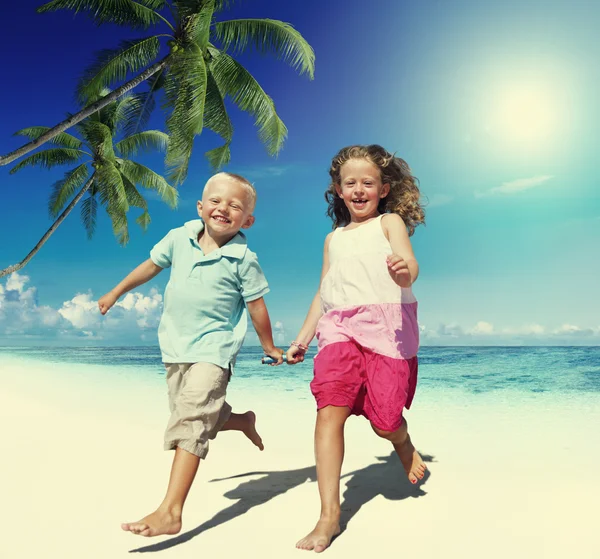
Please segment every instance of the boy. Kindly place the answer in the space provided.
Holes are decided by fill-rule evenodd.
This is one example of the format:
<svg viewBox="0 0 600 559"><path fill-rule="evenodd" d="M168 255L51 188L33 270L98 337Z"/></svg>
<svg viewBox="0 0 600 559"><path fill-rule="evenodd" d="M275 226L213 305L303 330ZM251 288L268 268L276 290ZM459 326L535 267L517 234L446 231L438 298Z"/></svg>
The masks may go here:
<svg viewBox="0 0 600 559"><path fill-rule="evenodd" d="M103 315L113 306L121 295L153 278L165 268L171 267L171 276L165 290L163 313L158 332L162 358L167 370L167 381L171 414L165 433L165 450L176 449L166 496L156 511L137 522L122 524L123 530L144 536L178 533L181 529L182 509L201 459L206 456L210 439L214 439L220 430L237 430L242 432L262 451L262 440L255 429L255 413L235 414L225 400L226 390L234 363L246 332L246 321L242 311L246 305L264 352L281 364L283 351L274 346L270 321L263 297L270 290L254 253L247 249L245 237L239 230L248 228L255 222L252 214L256 198L254 187L243 177L228 173L220 173L210 178L197 205L198 213L202 219L188 222L182 227L170 231L151 251L150 257L97 302Z"/></svg>

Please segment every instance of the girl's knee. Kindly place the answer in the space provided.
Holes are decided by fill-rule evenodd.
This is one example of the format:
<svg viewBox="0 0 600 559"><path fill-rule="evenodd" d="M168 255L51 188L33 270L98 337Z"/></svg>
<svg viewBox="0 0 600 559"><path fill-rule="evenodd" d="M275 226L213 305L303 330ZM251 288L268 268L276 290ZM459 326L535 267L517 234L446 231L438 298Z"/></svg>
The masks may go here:
<svg viewBox="0 0 600 559"><path fill-rule="evenodd" d="M406 439L407 433L406 423L404 421L397 430L391 431L380 429L371 423L371 426L374 432L380 437L390 441L395 444L400 444Z"/></svg>
<svg viewBox="0 0 600 559"><path fill-rule="evenodd" d="M349 408L345 406L335 406L329 405L319 409L317 415L317 420L320 422L335 423L344 424L350 414Z"/></svg>
<svg viewBox="0 0 600 559"><path fill-rule="evenodd" d="M387 440L391 440L396 432L394 431L389 431L383 430L378 428L372 424L371 425L371 426L373 430L378 436Z"/></svg>

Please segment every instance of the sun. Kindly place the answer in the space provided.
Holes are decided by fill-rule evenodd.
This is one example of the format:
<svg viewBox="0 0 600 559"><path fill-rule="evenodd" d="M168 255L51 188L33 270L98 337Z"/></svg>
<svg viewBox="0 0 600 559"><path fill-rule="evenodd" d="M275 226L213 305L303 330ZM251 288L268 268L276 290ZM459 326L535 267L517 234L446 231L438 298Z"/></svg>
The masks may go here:
<svg viewBox="0 0 600 559"><path fill-rule="evenodd" d="M532 148L542 148L550 145L563 130L568 119L568 106L562 96L559 88L553 87L551 83L527 81L523 79L515 82L499 85L490 91L487 105L488 119L488 132L494 139L503 144L508 143L519 149Z"/></svg>

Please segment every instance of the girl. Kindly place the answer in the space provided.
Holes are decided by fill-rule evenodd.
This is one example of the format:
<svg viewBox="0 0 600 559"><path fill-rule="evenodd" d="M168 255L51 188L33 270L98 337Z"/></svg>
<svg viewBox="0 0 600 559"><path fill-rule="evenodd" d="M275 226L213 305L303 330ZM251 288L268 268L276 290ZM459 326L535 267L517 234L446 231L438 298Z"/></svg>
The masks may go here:
<svg viewBox="0 0 600 559"><path fill-rule="evenodd" d="M410 406L416 389L418 340L417 303L410 288L418 275L418 266L409 239L417 225L424 222L424 212L419 203L419 190L407 164L378 145L345 147L335 156L330 169L331 184L325 196L329 204L328 214L333 220L334 231L325 238L321 283L302 328L286 355L288 364L300 363L315 333L318 340L318 353L314 361L314 377L310 385L318 408L315 435L316 466L321 505L321 515L315 529L296 544L298 548L322 552L340 531L340 478L344 449L344 425L349 415L364 415L370 422L374 432L392 443L412 484L423 478L426 466L410 440L402 411Z"/></svg>

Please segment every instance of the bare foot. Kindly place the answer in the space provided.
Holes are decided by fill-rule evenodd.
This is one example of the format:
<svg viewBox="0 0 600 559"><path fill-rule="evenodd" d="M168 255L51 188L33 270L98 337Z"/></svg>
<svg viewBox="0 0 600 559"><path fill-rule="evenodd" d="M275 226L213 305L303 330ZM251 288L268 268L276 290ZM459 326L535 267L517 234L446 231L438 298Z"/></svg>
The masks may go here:
<svg viewBox="0 0 600 559"><path fill-rule="evenodd" d="M181 516L177 516L169 512L165 512L158 510L139 521L134 523L125 523L120 526L125 531L129 531L137 535L149 537L167 534L172 535L176 534L182 529Z"/></svg>
<svg viewBox="0 0 600 559"><path fill-rule="evenodd" d="M244 434L249 438L251 442L257 446L261 451L265 449L262 440L262 439L256 430L256 416L254 412L250 411L243 414L244 422L245 424L243 430Z"/></svg>
<svg viewBox="0 0 600 559"><path fill-rule="evenodd" d="M408 435L405 442L397 447L396 449L410 482L415 485L419 479L423 478L427 468L420 455L416 450L411 441Z"/></svg>
<svg viewBox="0 0 600 559"><path fill-rule="evenodd" d="M328 548L333 538L340 534L340 526L338 520L334 520L320 519L312 532L296 543L296 548L306 550L313 550L318 553L323 551Z"/></svg>

